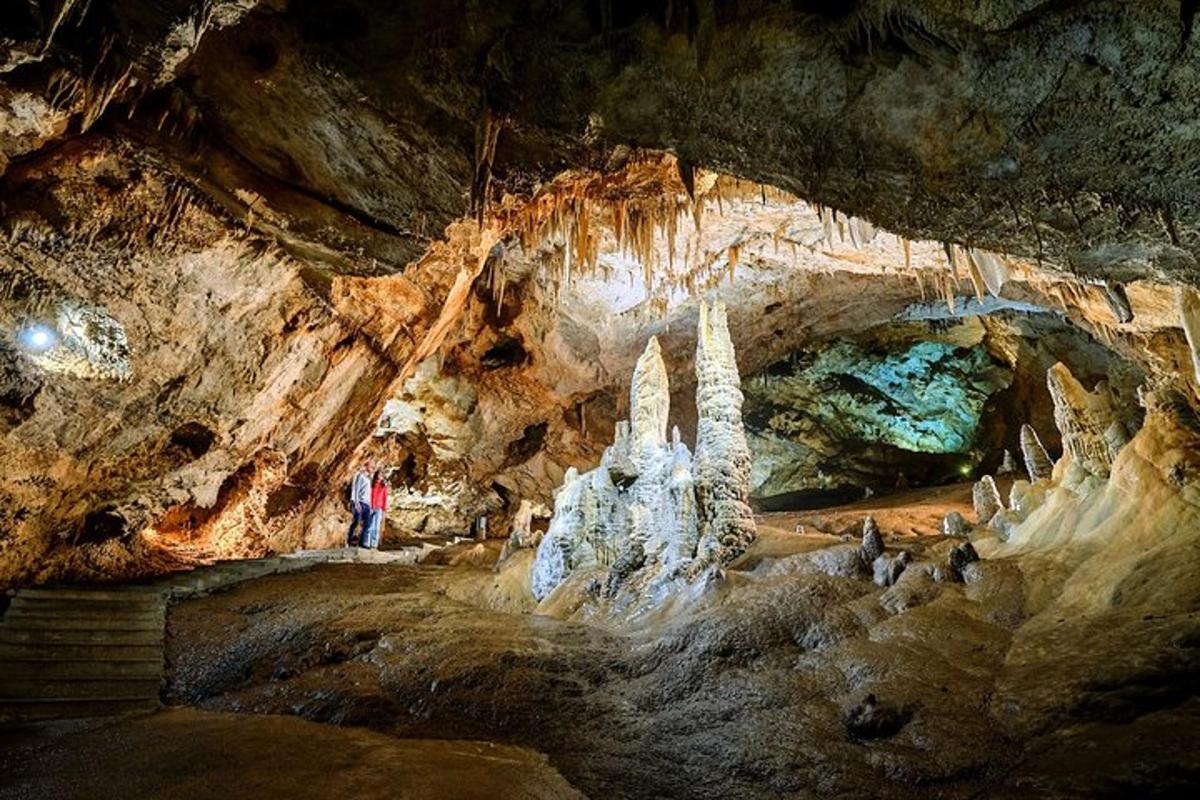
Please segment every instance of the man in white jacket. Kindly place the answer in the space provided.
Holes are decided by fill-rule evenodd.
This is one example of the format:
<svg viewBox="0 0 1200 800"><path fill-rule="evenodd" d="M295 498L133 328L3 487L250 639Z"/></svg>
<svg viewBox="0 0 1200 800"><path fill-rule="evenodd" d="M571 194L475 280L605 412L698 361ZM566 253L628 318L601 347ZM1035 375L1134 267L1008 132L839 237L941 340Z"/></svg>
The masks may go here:
<svg viewBox="0 0 1200 800"><path fill-rule="evenodd" d="M356 546L367 531L370 523L371 515L370 501L371 495L371 478L372 464L365 461L352 480L350 499L352 519L347 536L347 546ZM354 534L358 525L358 537Z"/></svg>

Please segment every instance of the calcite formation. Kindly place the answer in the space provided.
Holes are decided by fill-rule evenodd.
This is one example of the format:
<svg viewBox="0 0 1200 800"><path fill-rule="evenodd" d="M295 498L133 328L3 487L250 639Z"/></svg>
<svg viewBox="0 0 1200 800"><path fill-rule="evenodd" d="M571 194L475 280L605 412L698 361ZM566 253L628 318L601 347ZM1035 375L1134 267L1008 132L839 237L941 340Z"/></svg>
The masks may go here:
<svg viewBox="0 0 1200 800"><path fill-rule="evenodd" d="M1037 433L1031 425L1025 424L1020 428L1020 443L1024 465L1030 481L1034 482L1049 478L1053 470L1053 462L1050 458Z"/></svg>
<svg viewBox="0 0 1200 800"><path fill-rule="evenodd" d="M1196 393L1200 397L1200 293L1195 288L1188 286L1178 288L1178 305L1180 320L1187 341Z"/></svg>
<svg viewBox="0 0 1200 800"><path fill-rule="evenodd" d="M1050 368L1047 375L1047 383L1054 405L1055 420L1062 437L1064 453L1070 457L1073 464L1100 478L1107 478L1111 464L1117 453L1129 439L1114 411L1106 387L1100 386L1096 392L1088 392L1060 361Z"/></svg>
<svg viewBox="0 0 1200 800"><path fill-rule="evenodd" d="M702 303L701 307L696 355L697 403L699 413L696 460L696 489L700 526L700 552L705 557L726 563L742 553L755 537L755 525L749 503L749 491L751 462L741 415L743 396L724 306L719 303L712 312Z"/></svg>
<svg viewBox="0 0 1200 800"><path fill-rule="evenodd" d="M973 486L972 496L973 504L977 519L980 524L988 524L997 513L1003 509L1002 499L994 480L991 475L986 475Z"/></svg>
<svg viewBox="0 0 1200 800"><path fill-rule="evenodd" d="M873 517L869 516L863 520L860 553L864 562L869 566L884 553L884 543L876 522Z"/></svg>
<svg viewBox="0 0 1200 800"><path fill-rule="evenodd" d="M969 525L963 517L961 513L957 511L952 511L943 518L941 525L941 530L944 535L957 537L966 535L969 530Z"/></svg>
<svg viewBox="0 0 1200 800"><path fill-rule="evenodd" d="M632 575L642 572L661 583L698 574L712 564L728 564L754 540L755 528L749 504L749 455L742 427L740 383L723 306L718 303L711 309L701 303L696 357L698 429L697 451L694 458L675 428L667 440L670 398L667 374L658 342L652 336L635 367L630 392L630 420L617 423L614 440L596 469L582 474L569 469L557 494L550 527L539 546L531 579L535 598L544 599L574 570L592 568L607 569L606 593L613 596Z"/></svg>

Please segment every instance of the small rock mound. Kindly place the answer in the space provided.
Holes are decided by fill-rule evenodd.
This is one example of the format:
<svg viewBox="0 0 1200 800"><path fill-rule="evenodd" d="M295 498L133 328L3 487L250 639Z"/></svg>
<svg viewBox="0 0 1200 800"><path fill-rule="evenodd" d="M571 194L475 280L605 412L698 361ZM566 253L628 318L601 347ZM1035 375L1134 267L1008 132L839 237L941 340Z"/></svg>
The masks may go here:
<svg viewBox="0 0 1200 800"><path fill-rule="evenodd" d="M947 514L943 519L941 523L941 530L944 535L960 537L966 535L970 527L960 512L954 511Z"/></svg>
<svg viewBox="0 0 1200 800"><path fill-rule="evenodd" d="M949 556L949 565L952 578L959 583L963 581L963 571L968 564L979 561L979 556L972 544L969 542L965 542L952 550Z"/></svg>
<svg viewBox="0 0 1200 800"><path fill-rule="evenodd" d="M879 701L874 694L868 694L860 703L846 713L844 723L848 738L856 740L866 740L887 738L895 735L908 723L912 716L911 712Z"/></svg>

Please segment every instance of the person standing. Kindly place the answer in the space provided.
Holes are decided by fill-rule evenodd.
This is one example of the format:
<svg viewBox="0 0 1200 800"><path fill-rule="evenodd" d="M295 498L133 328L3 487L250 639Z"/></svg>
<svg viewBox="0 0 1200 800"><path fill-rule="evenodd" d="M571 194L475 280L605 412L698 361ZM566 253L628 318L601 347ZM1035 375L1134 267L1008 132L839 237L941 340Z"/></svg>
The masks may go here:
<svg viewBox="0 0 1200 800"><path fill-rule="evenodd" d="M378 548L385 514L387 510L388 488L382 470L377 470L374 474L371 491L371 516L365 546L369 548Z"/></svg>
<svg viewBox="0 0 1200 800"><path fill-rule="evenodd" d="M364 462L363 466L359 469L352 480L350 498L352 518L347 535L347 547L356 546L362 537L366 536L370 522L371 512L371 493L370 462ZM356 526L358 530L358 537L355 536Z"/></svg>

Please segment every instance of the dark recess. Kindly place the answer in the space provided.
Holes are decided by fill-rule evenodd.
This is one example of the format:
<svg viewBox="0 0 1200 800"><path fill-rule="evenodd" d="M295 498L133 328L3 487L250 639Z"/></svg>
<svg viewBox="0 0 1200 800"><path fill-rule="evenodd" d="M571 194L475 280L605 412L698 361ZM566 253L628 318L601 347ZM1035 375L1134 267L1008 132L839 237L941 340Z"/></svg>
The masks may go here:
<svg viewBox="0 0 1200 800"><path fill-rule="evenodd" d="M115 507L109 506L88 513L84 518L76 533L74 540L74 544L98 544L121 538L129 534L128 521Z"/></svg>
<svg viewBox="0 0 1200 800"><path fill-rule="evenodd" d="M481 362L484 367L491 369L509 366L516 366L525 363L527 359L527 352L519 338L504 336L494 345L486 351L482 357Z"/></svg>
<svg viewBox="0 0 1200 800"><path fill-rule="evenodd" d="M194 459L202 456L208 452L216 440L216 434L204 425L193 421L181 425L170 434L169 441L170 446L187 454Z"/></svg>
<svg viewBox="0 0 1200 800"><path fill-rule="evenodd" d="M524 430L520 438L509 443L506 452L505 466L521 464L527 461L539 452L543 445L548 429L548 423L543 422L528 426Z"/></svg>

